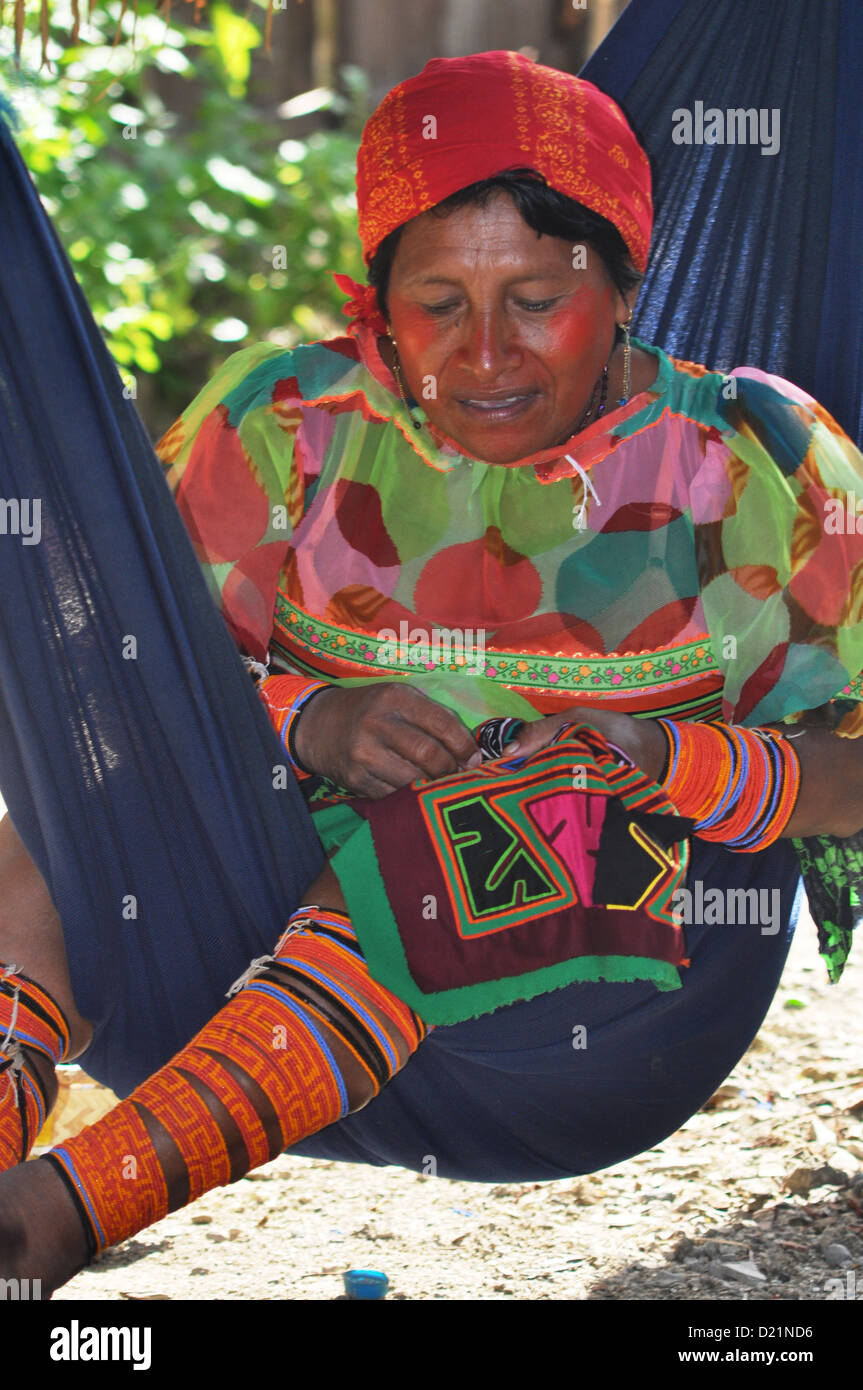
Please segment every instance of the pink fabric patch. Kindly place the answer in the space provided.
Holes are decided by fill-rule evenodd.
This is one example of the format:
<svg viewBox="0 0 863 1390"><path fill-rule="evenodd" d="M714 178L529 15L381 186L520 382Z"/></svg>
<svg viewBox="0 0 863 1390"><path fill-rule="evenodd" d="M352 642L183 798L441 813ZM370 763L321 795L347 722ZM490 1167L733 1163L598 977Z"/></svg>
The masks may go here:
<svg viewBox="0 0 863 1390"><path fill-rule="evenodd" d="M389 597L395 589L400 570L398 563L383 568L346 542L335 514L336 490L329 486L318 493L295 534L294 542L297 554L297 570L303 590L305 608L312 614L325 614L333 592L333 575L339 575L340 587L365 586Z"/></svg>
<svg viewBox="0 0 863 1390"><path fill-rule="evenodd" d="M525 809L571 873L579 899L584 905L592 905L596 860L605 813L604 798L574 789L570 792L556 792L527 803ZM577 763L572 771L575 778Z"/></svg>
<svg viewBox="0 0 863 1390"><path fill-rule="evenodd" d="M731 377L740 377L749 378L768 385L781 394L791 399L796 403L811 407L815 403L814 398L797 385L785 379L754 367L737 367L727 374Z"/></svg>
<svg viewBox="0 0 863 1390"><path fill-rule="evenodd" d="M706 524L722 520L732 491L726 463L732 454L726 444L713 439L706 441L703 463L692 480L689 492L693 524Z"/></svg>

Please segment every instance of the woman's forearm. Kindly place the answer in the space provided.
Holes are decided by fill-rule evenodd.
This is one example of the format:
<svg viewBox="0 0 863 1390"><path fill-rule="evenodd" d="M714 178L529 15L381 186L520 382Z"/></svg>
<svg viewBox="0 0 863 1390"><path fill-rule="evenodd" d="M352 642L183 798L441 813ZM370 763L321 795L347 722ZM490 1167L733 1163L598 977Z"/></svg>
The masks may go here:
<svg viewBox="0 0 863 1390"><path fill-rule="evenodd" d="M794 809L781 834L782 838L827 834L846 838L863 828L863 740L841 738L824 727L798 726L793 732L787 725L775 725L776 730L790 738L800 763L800 783ZM603 712L600 718L592 711L586 718L626 751L651 777L660 778L667 744L656 720L638 720ZM579 709L571 714L585 715L585 710Z"/></svg>
<svg viewBox="0 0 863 1390"><path fill-rule="evenodd" d="M863 740L841 738L825 728L801 725L794 732L786 725L775 725L776 730L791 738L800 763L800 783L794 810L780 838L801 837L823 834L846 838L863 828ZM656 777L661 743L656 720L633 721L630 740L618 733L617 738L635 760L650 775Z"/></svg>
<svg viewBox="0 0 863 1390"><path fill-rule="evenodd" d="M841 738L825 729L802 727L792 735L801 770L800 786L794 811L783 833L784 837L800 837L823 834L846 838L863 828L863 740Z"/></svg>

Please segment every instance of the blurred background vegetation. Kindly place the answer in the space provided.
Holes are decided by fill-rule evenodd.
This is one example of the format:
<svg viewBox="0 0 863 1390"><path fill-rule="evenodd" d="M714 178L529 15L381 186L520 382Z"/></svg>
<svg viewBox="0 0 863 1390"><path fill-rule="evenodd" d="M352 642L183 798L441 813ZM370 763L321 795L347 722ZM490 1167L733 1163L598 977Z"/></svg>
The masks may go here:
<svg viewBox="0 0 863 1390"><path fill-rule="evenodd" d="M90 41L53 52L58 73L52 78L23 66L16 82L7 64L0 82L22 120L16 138L95 317L120 368L135 379L139 406L153 434L167 427L227 352L262 337L291 344L336 332L343 297L325 271L332 267L362 278L354 186L356 148L365 112L363 74L346 65L339 76L344 94L320 90L294 108L304 115L309 105L342 118L342 129L319 129L297 139L290 113L274 119L247 100L251 51L262 43L261 27L219 3L210 6L210 32L168 27L155 15L138 18L135 63L110 45L121 7L110 3L93 16ZM156 82L166 72L195 86L193 120L170 108ZM59 4L53 18L71 27Z"/></svg>
<svg viewBox="0 0 863 1390"><path fill-rule="evenodd" d="M622 0L593 0L590 30L583 7L561 0L281 0L272 16L273 52L264 54L266 0L252 0L242 12L226 0L211 0L196 21L189 5L174 6L170 20L152 10L135 16L118 0L98 0L74 44L72 0L52 0L46 49L49 65L43 66L37 14L27 23L19 66L13 60L13 34L8 22L0 32L0 91L18 115L16 140L98 323L153 439L163 433L228 353L263 337L286 345L332 335L346 324L330 269L365 278L356 230L355 157L363 123L384 92L433 56L496 47L521 48L544 61L575 71L622 7Z"/></svg>

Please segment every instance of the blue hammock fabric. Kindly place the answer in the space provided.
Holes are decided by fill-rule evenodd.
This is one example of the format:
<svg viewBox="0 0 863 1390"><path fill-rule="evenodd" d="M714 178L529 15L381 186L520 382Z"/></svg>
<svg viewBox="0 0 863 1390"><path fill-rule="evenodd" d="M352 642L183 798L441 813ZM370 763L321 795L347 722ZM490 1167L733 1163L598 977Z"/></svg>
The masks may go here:
<svg viewBox="0 0 863 1390"><path fill-rule="evenodd" d="M634 332L675 356L722 370L749 364L777 374L808 390L863 448L863 319L859 289L863 279L863 121L859 95L863 82L863 9L858 0L821 0L816 9L806 0L721 0L633 0L580 73L619 101L650 157L654 180L655 217L649 264L634 315ZM674 111L694 111L696 100L708 108L780 111L779 151L763 155L759 145L673 143Z"/></svg>
<svg viewBox="0 0 863 1390"><path fill-rule="evenodd" d="M5 124L0 117L0 498L41 504L41 541L33 545L8 530L0 539L0 787L15 826L48 886L63 923L76 1003L96 1027L92 1045L79 1061L91 1075L124 1096L211 1017L251 958L269 951L324 860L295 779L276 790L272 768L285 760L279 742L212 599L153 450Z"/></svg>
<svg viewBox="0 0 863 1390"><path fill-rule="evenodd" d="M595 1172L649 1149L676 1130L710 1098L756 1036L779 983L803 899L796 858L789 842L782 839L761 855L736 855L715 844L693 839L689 882L709 884L711 889L755 891L776 913L764 933L747 924L691 925L685 929L690 961L680 991L660 992L650 982L578 984L496 1010L492 1015L433 1030L406 1066L367 1107L294 1146L289 1152L309 1157L382 1166L390 1164L454 1179L490 1182L542 1181Z"/></svg>
<svg viewBox="0 0 863 1390"><path fill-rule="evenodd" d="M83 1067L123 1095L170 1057L215 1010L250 958L268 951L323 857L298 792L272 788L280 749L208 591L157 462L0 113L0 497L42 499L42 542L0 534L0 792L61 913L78 1007L97 1027ZM750 0L634 0L584 73L620 99L651 153L658 180L654 256L639 311L638 332L679 355L719 365L758 364L800 381L856 435L863 397L853 260L863 254L847 230L860 194L857 116L842 130L856 87L845 56L860 24L851 3L823 0L816 25L802 0L763 8ZM743 990L734 928L694 928L692 984L673 997L580 985L432 1034L406 1068L367 1109L299 1146L297 1152L423 1169L433 1154L443 1175L489 1180L544 1178L600 1167L656 1141L684 1121L743 1053L771 1002L790 939L798 868L785 841L747 868L756 887L782 888L782 909L775 936L761 936ZM699 101L783 108L782 152L676 147L670 141L671 110ZM700 845L693 864L712 883L743 884L740 858ZM572 1028L587 1022L598 1031L575 1080Z"/></svg>

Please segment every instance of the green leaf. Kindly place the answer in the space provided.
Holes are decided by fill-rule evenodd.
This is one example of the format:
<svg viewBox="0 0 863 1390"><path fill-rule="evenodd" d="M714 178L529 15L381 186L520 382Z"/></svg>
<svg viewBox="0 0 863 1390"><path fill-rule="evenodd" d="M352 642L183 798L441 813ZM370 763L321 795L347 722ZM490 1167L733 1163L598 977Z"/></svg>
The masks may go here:
<svg viewBox="0 0 863 1390"><path fill-rule="evenodd" d="M209 6L215 47L230 81L231 95L239 97L245 94L251 67L250 51L261 44L261 36L257 27L244 17L235 13L223 4L216 3Z"/></svg>
<svg viewBox="0 0 863 1390"><path fill-rule="evenodd" d="M167 428L240 339L232 337L245 325L248 341L317 338L343 329L342 298L329 277L330 267L361 278L364 270L357 236L354 163L361 121L342 130L322 129L296 140L244 97L251 50L261 42L259 29L251 42L246 20L218 0L197 25L173 10L170 28L157 14L139 14L134 65L112 46L121 4L109 0L107 11L96 5L84 40L58 57L56 72L39 74L39 30L25 38L21 80L0 75L0 87L22 114L19 146L85 297L117 363L127 372L157 374L139 404L152 437ZM194 123L172 108L172 96L155 93L151 75L161 52L177 59L171 70L183 71L193 55L197 109ZM52 0L51 29L64 36L72 26L69 0ZM305 106L336 110L328 92L305 96ZM273 268L273 247L285 246L285 270ZM181 81L164 87L185 105ZM131 5L123 27L131 34Z"/></svg>

